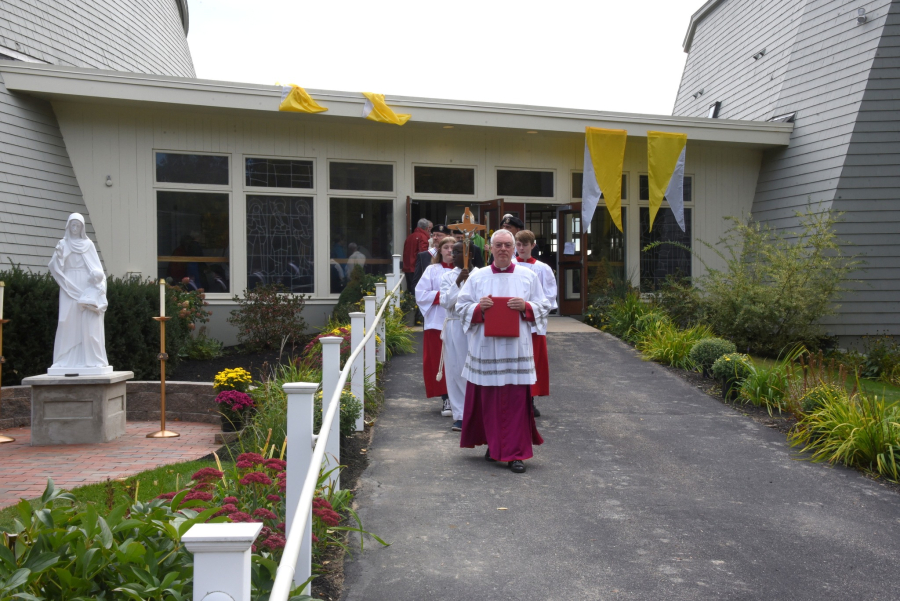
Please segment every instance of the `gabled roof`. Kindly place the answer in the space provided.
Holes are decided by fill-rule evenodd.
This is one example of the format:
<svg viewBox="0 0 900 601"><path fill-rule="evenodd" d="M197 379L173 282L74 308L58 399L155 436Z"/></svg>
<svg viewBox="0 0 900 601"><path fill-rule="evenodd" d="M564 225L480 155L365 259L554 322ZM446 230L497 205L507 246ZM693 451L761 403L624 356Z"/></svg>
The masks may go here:
<svg viewBox="0 0 900 601"><path fill-rule="evenodd" d="M267 113L290 119L310 120L321 123L360 119L365 100L361 93L323 90L307 90L315 100L330 110L318 115L278 112L282 89L278 86L205 80L146 74L0 61L0 72L8 90L56 101L198 110ZM648 131L659 130L684 132L691 140L722 142L768 148L788 145L794 124L676 116L622 113L590 110L494 103L490 102L390 96L386 100L396 111L412 113L414 118L406 127L442 125L583 134L586 126L627 130L630 137L646 137Z"/></svg>
<svg viewBox="0 0 900 601"><path fill-rule="evenodd" d="M699 22L717 6L724 0L708 0L703 6L692 15L686 35L683 44L683 49L685 53L689 53L696 27Z"/></svg>

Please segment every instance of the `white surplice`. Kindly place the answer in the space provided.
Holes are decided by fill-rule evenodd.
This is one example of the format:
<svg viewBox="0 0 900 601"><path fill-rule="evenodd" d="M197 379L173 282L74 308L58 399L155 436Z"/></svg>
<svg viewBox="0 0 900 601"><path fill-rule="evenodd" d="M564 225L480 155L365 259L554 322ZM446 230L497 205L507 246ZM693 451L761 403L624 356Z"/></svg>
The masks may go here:
<svg viewBox="0 0 900 601"><path fill-rule="evenodd" d="M468 279L458 297L456 310L461 317L461 324L468 337L468 352L463 374L468 382L481 386L531 385L537 381L531 340L531 324L520 319L518 338L485 337L483 324L472 322L476 310L480 311L479 302L482 297L521 297L530 305L535 318L535 325L546 330L546 321L550 306L535 272L518 267L514 261L506 270L495 272L497 268L493 266L482 269Z"/></svg>
<svg viewBox="0 0 900 601"><path fill-rule="evenodd" d="M533 262L523 261L516 258L516 266L523 267L528 269L535 273L540 281L546 297L550 305L549 311L558 309L557 298L558 293L556 277L549 265L532 258ZM546 320L542 329L536 325L532 326L532 332L542 336L546 335Z"/></svg>
<svg viewBox="0 0 900 601"><path fill-rule="evenodd" d="M441 280L439 304L447 311L442 337L443 343L443 376L446 381L449 398L454 421L463 419L464 405L466 389L466 380L462 374L468 350L468 340L461 324L460 315L457 310L457 301L461 289L455 284L462 269L457 267L452 270L443 272ZM470 267L470 277L480 270L476 267Z"/></svg>
<svg viewBox="0 0 900 601"><path fill-rule="evenodd" d="M443 274L452 270L452 268L446 268L440 263L433 263L426 268L415 288L416 302L424 318L424 330L432 329L439 330L443 328L446 311L441 305L434 302L440 291L441 278Z"/></svg>

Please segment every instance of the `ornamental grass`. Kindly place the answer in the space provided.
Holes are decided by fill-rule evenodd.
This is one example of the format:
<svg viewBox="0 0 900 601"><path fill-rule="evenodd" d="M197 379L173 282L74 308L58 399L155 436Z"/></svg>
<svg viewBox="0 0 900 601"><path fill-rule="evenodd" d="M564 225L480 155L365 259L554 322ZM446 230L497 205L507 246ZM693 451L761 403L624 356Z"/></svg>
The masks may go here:
<svg viewBox="0 0 900 601"><path fill-rule="evenodd" d="M651 360L667 365L688 370L694 369L694 364L690 357L690 352L694 345L699 341L713 336L712 329L705 325L697 325L684 330L679 329L669 321L660 320L651 328L646 331L643 338L635 346L642 352L644 360Z"/></svg>

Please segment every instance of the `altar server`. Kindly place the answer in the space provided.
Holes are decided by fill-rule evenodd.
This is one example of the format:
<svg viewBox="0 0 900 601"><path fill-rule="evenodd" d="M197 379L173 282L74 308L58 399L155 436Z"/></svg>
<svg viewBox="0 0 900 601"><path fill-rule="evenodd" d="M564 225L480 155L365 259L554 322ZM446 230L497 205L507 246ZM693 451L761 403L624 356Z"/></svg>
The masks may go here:
<svg viewBox="0 0 900 601"><path fill-rule="evenodd" d="M549 305L537 276L532 271L517 266L513 260L515 245L514 235L505 230L498 230L491 238L492 265L479 271L468 279L457 299L456 309L461 317L461 324L468 337L468 353L463 372L467 385L460 447L468 448L488 443L485 458L490 461L506 461L513 472L522 474L526 469L523 461L533 456L532 444L543 444L535 425L530 388L536 381L530 325L545 326ZM493 297L508 297L507 307L518 314L518 335L513 337L485 337L484 323L492 319L490 313L494 308Z"/></svg>
<svg viewBox="0 0 900 601"><path fill-rule="evenodd" d="M535 247L535 235L529 230L522 230L515 234L516 239L517 265L533 271L540 281L545 295L550 305L550 311L557 309L557 285L556 278L550 266L532 257L532 253ZM543 396L549 396L549 367L546 337L546 321L541 329L537 324L532 326L532 340L537 378L537 382L531 387L532 397ZM534 411L536 417L541 416L539 411L535 406Z"/></svg>
<svg viewBox="0 0 900 601"><path fill-rule="evenodd" d="M477 272L478 268L473 266L469 269L464 268L464 242L456 242L452 247L454 269L442 275L440 290L440 304L447 312L442 334L443 344L443 372L442 377L446 382L453 421L452 430L461 432L466 390L466 381L462 374L468 351L467 334L463 331L456 305L459 293L469 276Z"/></svg>
<svg viewBox="0 0 900 601"><path fill-rule="evenodd" d="M446 380L437 380L437 376L442 348L441 333L446 315L446 311L440 304L440 287L442 274L452 270L452 247L456 240L448 236L439 243L431 264L425 269L415 288L417 304L424 318L423 363L423 375L427 399L440 396L443 400L441 414L447 417L452 415L447 392Z"/></svg>

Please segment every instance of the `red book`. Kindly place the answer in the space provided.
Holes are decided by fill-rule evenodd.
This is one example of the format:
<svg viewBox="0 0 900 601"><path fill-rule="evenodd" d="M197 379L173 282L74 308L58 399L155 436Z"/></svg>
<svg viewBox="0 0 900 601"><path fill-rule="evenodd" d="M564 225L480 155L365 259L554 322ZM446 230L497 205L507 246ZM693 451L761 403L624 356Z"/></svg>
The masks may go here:
<svg viewBox="0 0 900 601"><path fill-rule="evenodd" d="M493 306L484 312L484 335L488 337L519 337L520 332L519 325L521 318L520 312L509 308L507 303L511 300L511 297L491 297L493 301Z"/></svg>

